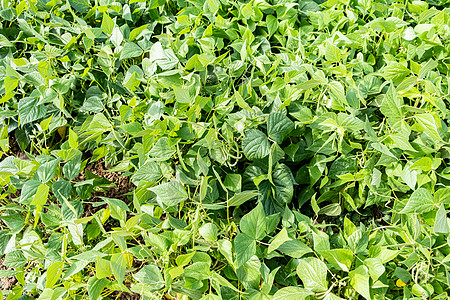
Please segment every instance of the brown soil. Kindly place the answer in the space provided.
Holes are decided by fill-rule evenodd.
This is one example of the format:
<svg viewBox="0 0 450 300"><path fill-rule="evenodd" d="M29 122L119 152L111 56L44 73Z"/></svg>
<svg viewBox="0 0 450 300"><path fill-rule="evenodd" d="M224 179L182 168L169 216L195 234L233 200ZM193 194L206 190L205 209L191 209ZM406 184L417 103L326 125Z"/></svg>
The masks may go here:
<svg viewBox="0 0 450 300"><path fill-rule="evenodd" d="M119 296L119 292L114 292L111 296L110 298L115 300L118 295L119 297L118 299L123 300L137 300L141 299L141 296L139 294L135 293L121 292Z"/></svg>
<svg viewBox="0 0 450 300"><path fill-rule="evenodd" d="M17 282L16 278L13 276L11 277L0 278L0 290L9 290L13 288ZM0 270L14 270L11 268L7 267L3 265L4 258L0 259Z"/></svg>
<svg viewBox="0 0 450 300"><path fill-rule="evenodd" d="M128 176L123 176L123 172L109 172L106 170L102 161L98 161L91 164L88 164L85 169L75 180L78 181L82 181L86 179L85 171L89 171L95 175L106 179L114 184L111 188L106 191L101 193L94 191L93 196L95 197L100 195L105 197L112 198L120 199L127 203L128 201L126 194L129 193L133 186L129 180Z"/></svg>

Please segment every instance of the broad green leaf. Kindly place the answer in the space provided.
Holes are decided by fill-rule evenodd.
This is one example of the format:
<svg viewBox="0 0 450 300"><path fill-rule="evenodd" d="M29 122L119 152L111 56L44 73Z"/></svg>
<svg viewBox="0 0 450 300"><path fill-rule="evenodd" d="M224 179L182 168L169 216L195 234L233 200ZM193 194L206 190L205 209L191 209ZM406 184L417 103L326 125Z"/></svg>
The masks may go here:
<svg viewBox="0 0 450 300"><path fill-rule="evenodd" d="M109 35L110 34L111 34L114 28L114 22L111 18L107 13L103 13L103 17L101 27L104 32Z"/></svg>
<svg viewBox="0 0 450 300"><path fill-rule="evenodd" d="M434 226L434 232L448 234L450 230L449 229L449 225L447 215L444 204L441 204L436 214Z"/></svg>
<svg viewBox="0 0 450 300"><path fill-rule="evenodd" d="M391 84L387 92L384 96L380 109L380 110L388 119L392 121L392 125L398 122L403 118L403 114L402 107L403 104L399 97L398 98L397 92L393 84Z"/></svg>
<svg viewBox="0 0 450 300"><path fill-rule="evenodd" d="M7 253L3 261L3 265L7 266L8 267L16 269L24 267L27 263L28 262L27 258L23 255L22 251L15 251Z"/></svg>
<svg viewBox="0 0 450 300"><path fill-rule="evenodd" d="M23 228L25 225L24 216L22 216L22 214L15 212L14 213L4 214L0 216L0 218L8 227L11 231L9 232L12 234L16 234L20 232Z"/></svg>
<svg viewBox="0 0 450 300"><path fill-rule="evenodd" d="M187 200L188 196L183 186L177 181L171 181L166 183L160 184L156 186L148 189L157 194L157 199L160 204L168 207L177 205L181 202Z"/></svg>
<svg viewBox="0 0 450 300"><path fill-rule="evenodd" d="M115 47L119 47L121 44L123 40L123 35L120 29L116 25L112 31L111 36L111 41L114 45Z"/></svg>
<svg viewBox="0 0 450 300"><path fill-rule="evenodd" d="M364 260L364 266L365 264L368 268L368 271L370 276L373 280L374 282L378 280L378 278L382 276L384 274L385 270L385 268L380 259L376 258L368 258Z"/></svg>
<svg viewBox="0 0 450 300"><path fill-rule="evenodd" d="M204 280L210 278L211 272L210 268L209 263L201 261L197 262L196 262L189 266L185 268L184 276L192 278L196 280Z"/></svg>
<svg viewBox="0 0 450 300"><path fill-rule="evenodd" d="M106 278L98 279L97 277L93 276L88 280L87 284L87 288L88 294L90 299L97 300L100 296L101 293L108 283L108 281Z"/></svg>
<svg viewBox="0 0 450 300"><path fill-rule="evenodd" d="M143 52L142 48L133 42L126 42L123 47L120 57L121 60L129 58L133 58L136 57L141 56Z"/></svg>
<svg viewBox="0 0 450 300"><path fill-rule="evenodd" d="M271 37L276 31L277 33L278 27L278 21L276 17L272 15L267 15L266 19L267 29L268 29L269 37Z"/></svg>
<svg viewBox="0 0 450 300"><path fill-rule="evenodd" d="M339 269L344 271L349 272L352 265L353 259L353 252L347 249L334 249L332 250L322 250L317 252L322 256L334 267L339 270Z"/></svg>
<svg viewBox="0 0 450 300"><path fill-rule="evenodd" d="M328 289L327 272L327 268L325 264L320 260L316 258L310 257L311 258L300 259L296 270L298 275L302 281L306 289L310 290L314 292L323 292Z"/></svg>
<svg viewBox="0 0 450 300"><path fill-rule="evenodd" d="M288 237L288 236L286 228L283 228L276 236L272 242L270 244L268 248L268 253L270 253L275 250L280 246L286 242L292 239Z"/></svg>
<svg viewBox="0 0 450 300"><path fill-rule="evenodd" d="M419 114L415 115L415 119L420 125L425 133L429 136L436 141L440 141L443 142L443 140L440 134L440 125L438 125L435 118L432 114L427 113L425 114Z"/></svg>
<svg viewBox="0 0 450 300"><path fill-rule="evenodd" d="M287 136L294 128L294 123L286 116L277 112L273 112L269 114L267 122L267 129L269 137L280 145Z"/></svg>
<svg viewBox="0 0 450 300"><path fill-rule="evenodd" d="M230 206L239 206L244 203L251 199L252 199L258 196L260 194L256 191L242 191L244 192L234 194L233 197L230 198L228 204Z"/></svg>
<svg viewBox="0 0 450 300"><path fill-rule="evenodd" d="M434 292L434 287L430 284L420 284L415 283L412 287L412 292L415 296L425 298L429 298Z"/></svg>
<svg viewBox="0 0 450 300"><path fill-rule="evenodd" d="M4 35L0 34L0 46L5 47L12 47L14 46Z"/></svg>
<svg viewBox="0 0 450 300"><path fill-rule="evenodd" d="M218 230L217 226L215 224L211 223L207 223L198 229L201 236L207 240L212 242L217 240Z"/></svg>
<svg viewBox="0 0 450 300"><path fill-rule="evenodd" d="M270 146L269 141L266 135L260 131L255 129L250 129L252 130L247 131L244 138L242 142L242 146L244 154L249 160L254 160L261 159L269 155L270 150Z"/></svg>
<svg viewBox="0 0 450 300"><path fill-rule="evenodd" d="M31 205L37 205L42 206L46 204L48 197L49 192L49 188L47 185L41 184L37 189L36 193L33 198L33 199L30 204Z"/></svg>
<svg viewBox="0 0 450 300"><path fill-rule="evenodd" d="M248 236L256 240L260 240L265 237L266 233L266 218L265 213L263 207L260 202L254 209L242 217L240 221L240 230Z"/></svg>
<svg viewBox="0 0 450 300"><path fill-rule="evenodd" d="M159 161L162 160L166 160L170 158L176 151L176 150L175 146L171 145L170 146L169 140L167 137L163 137L157 141L150 151L149 154L152 158Z"/></svg>
<svg viewBox="0 0 450 300"><path fill-rule="evenodd" d="M289 286L290 287L285 287L280 289L274 294L272 299L275 300L300 300L307 299L308 296L313 295L313 293L305 289L299 287Z"/></svg>
<svg viewBox="0 0 450 300"><path fill-rule="evenodd" d="M108 260L104 259L100 257L97 257L96 268L96 276L99 280L100 279L112 276L113 275L111 267L111 262Z"/></svg>
<svg viewBox="0 0 450 300"><path fill-rule="evenodd" d="M411 71L401 63L393 62L395 63L390 63L385 69L383 75L386 80L400 80L404 78L409 75Z"/></svg>
<svg viewBox="0 0 450 300"><path fill-rule="evenodd" d="M349 273L350 280L350 284L354 287L357 292L366 299L371 299L370 287L369 282L369 275L368 268L362 265L357 268Z"/></svg>
<svg viewBox="0 0 450 300"><path fill-rule="evenodd" d="M162 174L161 170L159 166L156 162L147 162L137 170L133 176L131 178L131 182L132 182L137 185L139 181L143 180L152 182L156 182L157 180L161 178Z"/></svg>
<svg viewBox="0 0 450 300"><path fill-rule="evenodd" d="M56 283L59 279L61 277L62 271L64 264L63 262L55 262L48 268L47 273L47 279L46 283L45 288L53 288Z"/></svg>
<svg viewBox="0 0 450 300"><path fill-rule="evenodd" d="M250 106L248 105L240 94L239 92L235 92L234 96L235 94L236 101L239 107L246 110L250 112L252 112L252 110Z"/></svg>
<svg viewBox="0 0 450 300"><path fill-rule="evenodd" d="M256 252L256 243L255 239L248 236L245 234L242 233L238 234L234 240L234 246L236 254L237 264L237 268L239 268L245 264Z"/></svg>
<svg viewBox="0 0 450 300"><path fill-rule="evenodd" d="M140 269L137 273L133 275L134 278L140 282L147 285L153 290L158 290L164 287L165 283L162 275L160 270L157 266L153 264L149 264Z"/></svg>
<svg viewBox="0 0 450 300"><path fill-rule="evenodd" d="M342 57L342 53L340 49L332 43L328 42L325 47L325 58L328 62L332 63L340 61Z"/></svg>
<svg viewBox="0 0 450 300"><path fill-rule="evenodd" d="M284 254L293 258L300 258L306 254L313 252L313 250L304 243L301 241L296 239L292 239L292 240L287 241L280 245L277 249L280 252L284 253Z"/></svg>
<svg viewBox="0 0 450 300"><path fill-rule="evenodd" d="M429 211L433 209L436 205L433 196L429 190L424 188L419 188L413 192L410 197L404 208L399 212L402 214L420 213L424 213Z"/></svg>
<svg viewBox="0 0 450 300"><path fill-rule="evenodd" d="M273 171L272 177L274 193L274 198L277 203L284 208L285 205L290 203L293 197L294 191L294 183L293 176L290 170L287 166L283 164L279 164Z"/></svg>
<svg viewBox="0 0 450 300"><path fill-rule="evenodd" d="M18 106L18 111L21 125L24 125L35 121L46 116L47 110L46 106L39 104L39 99L35 98L24 97L19 101Z"/></svg>
<svg viewBox="0 0 450 300"><path fill-rule="evenodd" d="M83 13L90 7L90 3L89 0L69 0L69 2L72 8L74 8L77 12L82 13Z"/></svg>

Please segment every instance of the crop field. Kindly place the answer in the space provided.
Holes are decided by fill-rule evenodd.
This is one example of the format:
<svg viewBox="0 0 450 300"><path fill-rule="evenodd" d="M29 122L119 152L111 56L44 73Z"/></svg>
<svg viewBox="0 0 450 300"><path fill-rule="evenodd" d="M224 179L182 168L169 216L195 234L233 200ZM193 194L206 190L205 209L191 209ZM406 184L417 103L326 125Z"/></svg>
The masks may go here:
<svg viewBox="0 0 450 300"><path fill-rule="evenodd" d="M227 300L450 299L450 110L450 2L446 0L119 0L0 0L0 300L126 300Z"/></svg>

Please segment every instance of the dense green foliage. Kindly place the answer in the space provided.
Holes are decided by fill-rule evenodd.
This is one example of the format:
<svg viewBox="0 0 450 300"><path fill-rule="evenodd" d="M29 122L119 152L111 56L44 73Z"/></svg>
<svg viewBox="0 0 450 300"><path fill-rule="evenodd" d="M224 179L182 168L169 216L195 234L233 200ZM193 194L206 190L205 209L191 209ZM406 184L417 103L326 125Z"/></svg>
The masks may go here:
<svg viewBox="0 0 450 300"><path fill-rule="evenodd" d="M378 0L253 0L249 2L226 0L136 0L132 1L88 0L25 0L0 3L0 253L4 253L0 277L15 281L4 294L9 299L114 299L134 292L146 299L296 299L448 299L450 295L450 247L448 211L450 207L449 126L450 64L450 9L444 1ZM116 178L131 183L124 189Z"/></svg>

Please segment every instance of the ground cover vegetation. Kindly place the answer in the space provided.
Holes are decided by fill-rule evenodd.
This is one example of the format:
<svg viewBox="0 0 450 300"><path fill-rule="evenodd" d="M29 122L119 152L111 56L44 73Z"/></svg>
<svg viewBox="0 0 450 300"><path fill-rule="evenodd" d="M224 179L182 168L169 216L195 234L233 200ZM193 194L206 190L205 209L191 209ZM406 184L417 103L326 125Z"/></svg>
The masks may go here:
<svg viewBox="0 0 450 300"><path fill-rule="evenodd" d="M1 293L5 299L280 299L449 299L450 282L450 247L448 211L450 207L449 125L450 8L446 1L344 0L260 0L244 1L222 0L131 0L26 0L0 2L0 261Z"/></svg>

